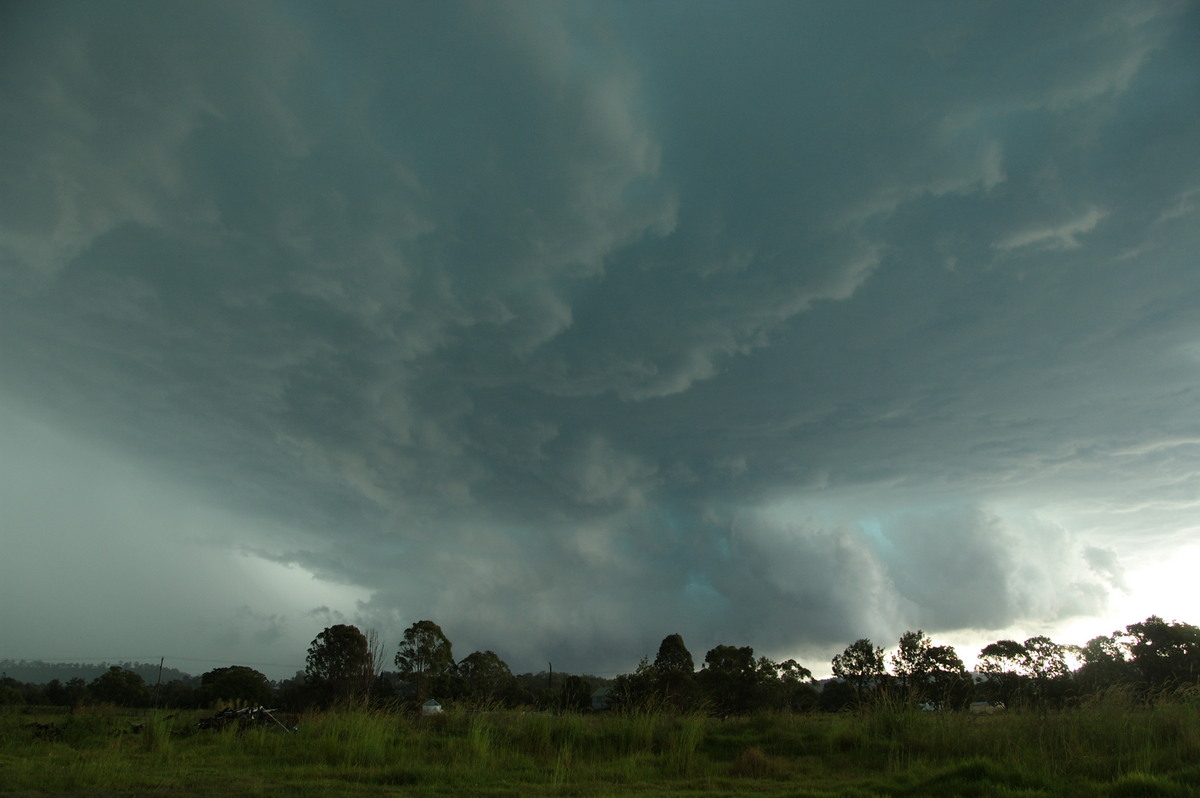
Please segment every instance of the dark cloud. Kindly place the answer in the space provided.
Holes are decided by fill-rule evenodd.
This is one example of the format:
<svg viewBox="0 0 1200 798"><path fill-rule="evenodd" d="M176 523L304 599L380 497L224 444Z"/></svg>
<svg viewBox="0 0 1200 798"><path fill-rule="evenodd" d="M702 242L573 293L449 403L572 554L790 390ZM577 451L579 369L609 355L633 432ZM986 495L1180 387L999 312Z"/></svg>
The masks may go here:
<svg viewBox="0 0 1200 798"><path fill-rule="evenodd" d="M904 628L998 630L1104 614L1109 592L1136 582L1125 561L1186 539L1196 482L1197 202L1195 4L1099 3L1072 8L1003 4L528 4L212 4L190 8L149 4L23 6L3 37L0 222L0 351L6 436L70 459L73 445L123 464L102 479L43 461L29 490L66 493L60 508L14 500L3 512L31 557L43 525L87 545L72 519L93 515L122 547L178 557L167 495L199 508L189 528L213 573L244 566L261 606L244 597L195 621L231 646L307 644L310 624L356 620L394 635L411 621L432 616L466 646L495 649L524 669L552 657L581 669L625 668L674 630L699 647L724 641L813 656L865 634L888 640ZM144 581L129 573L98 595Z"/></svg>

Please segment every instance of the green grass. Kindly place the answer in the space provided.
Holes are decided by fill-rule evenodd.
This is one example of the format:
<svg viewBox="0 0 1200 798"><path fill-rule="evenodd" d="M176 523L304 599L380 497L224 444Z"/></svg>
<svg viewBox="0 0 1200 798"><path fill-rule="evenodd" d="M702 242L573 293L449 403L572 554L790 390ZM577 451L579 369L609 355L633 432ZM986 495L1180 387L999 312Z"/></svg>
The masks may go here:
<svg viewBox="0 0 1200 798"><path fill-rule="evenodd" d="M1200 699L1187 692L1148 706L1116 693L1066 711L975 716L959 713L918 713L897 705L838 715L767 714L726 720L652 713L577 715L450 712L432 719L372 711L306 715L293 735L275 727L212 731L195 729L198 714L128 713L98 708L76 715L9 711L0 715L0 793L7 795L274 795L559 796L689 795L720 796L1182 796L1200 794Z"/></svg>

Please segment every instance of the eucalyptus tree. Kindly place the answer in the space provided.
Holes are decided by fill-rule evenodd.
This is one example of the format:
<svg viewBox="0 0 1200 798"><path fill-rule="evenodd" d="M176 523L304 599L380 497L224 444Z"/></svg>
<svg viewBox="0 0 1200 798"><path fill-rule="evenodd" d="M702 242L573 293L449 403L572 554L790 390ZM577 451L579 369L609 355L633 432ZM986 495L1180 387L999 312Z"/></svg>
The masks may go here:
<svg viewBox="0 0 1200 798"><path fill-rule="evenodd" d="M887 682L883 649L874 645L868 638L862 638L851 644L839 654L834 656L831 662L833 675L849 683L853 688L857 697L861 700L869 690L873 691L883 686Z"/></svg>
<svg viewBox="0 0 1200 798"><path fill-rule="evenodd" d="M269 703L272 693L272 687L266 676L260 672L247 666L237 665L210 670L201 676L200 699L208 703L217 700L232 701L239 705L261 706Z"/></svg>
<svg viewBox="0 0 1200 798"><path fill-rule="evenodd" d="M1083 663L1075 674L1075 679L1082 689L1089 692L1097 692L1116 685L1135 681L1137 673L1120 639L1120 632L1109 636L1101 635L1092 638L1078 651Z"/></svg>
<svg viewBox="0 0 1200 798"><path fill-rule="evenodd" d="M891 656L892 669L898 684L906 690L909 700L914 703L929 699L941 702L958 701L966 691L967 678L965 666L952 646L936 645L922 630L907 631L900 637L898 650Z"/></svg>
<svg viewBox="0 0 1200 798"><path fill-rule="evenodd" d="M478 704L488 704L501 700L515 691L516 681L508 665L492 650L473 652L458 663L455 670L464 695L470 700Z"/></svg>
<svg viewBox="0 0 1200 798"><path fill-rule="evenodd" d="M440 678L450 673L454 666L452 644L437 624L429 620L422 620L415 623L406 630L395 657L394 661L400 675L415 685L417 702L424 702L431 686Z"/></svg>
<svg viewBox="0 0 1200 798"><path fill-rule="evenodd" d="M308 651L305 673L306 680L315 690L323 703L332 704L351 704L367 698L374 676L374 662L368 638L354 625L338 624L326 628L313 640Z"/></svg>
<svg viewBox="0 0 1200 798"><path fill-rule="evenodd" d="M1143 680L1151 686L1188 683L1200 680L1200 628L1189 624L1175 621L1169 622L1158 616L1151 616L1145 620L1128 626L1121 638L1123 644L1128 651L1133 665Z"/></svg>
<svg viewBox="0 0 1200 798"><path fill-rule="evenodd" d="M88 692L95 701L113 704L124 707L143 707L149 705L150 693L142 677L135 671L112 665L108 670L88 684Z"/></svg>
<svg viewBox="0 0 1200 798"><path fill-rule="evenodd" d="M721 644L706 653L704 667L697 677L712 705L724 714L742 713L754 708L760 682L760 663L755 660L753 649L748 646L738 647Z"/></svg>
<svg viewBox="0 0 1200 798"><path fill-rule="evenodd" d="M1067 662L1068 647L1057 643L1045 636L1034 636L1021 643L1011 640L1000 640L985 646L979 655L979 671L987 676L985 684L995 698L1008 703L1019 697L1039 704L1063 698L1070 688L1070 668Z"/></svg>

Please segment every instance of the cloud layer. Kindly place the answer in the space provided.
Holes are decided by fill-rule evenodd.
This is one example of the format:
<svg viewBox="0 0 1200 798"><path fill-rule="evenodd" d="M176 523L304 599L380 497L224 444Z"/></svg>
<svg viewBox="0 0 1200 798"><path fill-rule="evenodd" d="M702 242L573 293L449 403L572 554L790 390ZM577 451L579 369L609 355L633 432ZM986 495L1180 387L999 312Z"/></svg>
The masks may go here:
<svg viewBox="0 0 1200 798"><path fill-rule="evenodd" d="M137 3L14 7L0 43L4 191L0 191L0 359L9 430L45 428L129 464L128 491L143 496L142 472L242 524L235 536L211 521L197 546L271 567L297 568L363 597L339 607L300 595L273 609L231 609L277 630L290 610L293 640L319 632L318 607L395 632L431 616L470 648L494 648L525 669L552 657L579 670L624 668L676 630L697 650L726 641L777 653L822 652L866 634L888 641L905 628L996 630L1104 614L1110 592L1127 587L1123 562L1186 537L1197 484L1198 197L1196 4L777 4L210 4L188 8ZM131 519L111 541L163 559L179 535L110 496ZM88 518L97 482L73 471L60 512ZM26 503L4 515L32 557L42 522Z"/></svg>

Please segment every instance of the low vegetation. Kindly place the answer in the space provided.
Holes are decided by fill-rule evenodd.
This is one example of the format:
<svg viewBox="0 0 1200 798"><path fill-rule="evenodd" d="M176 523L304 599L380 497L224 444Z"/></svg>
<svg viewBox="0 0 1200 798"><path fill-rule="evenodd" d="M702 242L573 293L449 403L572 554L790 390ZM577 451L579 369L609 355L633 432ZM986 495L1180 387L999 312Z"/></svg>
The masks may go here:
<svg viewBox="0 0 1200 798"><path fill-rule="evenodd" d="M1113 690L1076 707L1044 711L1014 711L983 717L964 712L920 712L901 702L885 702L843 713L760 713L731 719L680 713L544 713L453 711L431 717L384 711L321 712L283 719L295 732L270 725L206 731L197 727L202 713L124 712L105 705L52 714L48 709L15 706L0 715L0 792L12 795L335 795L370 794L524 796L528 795L1049 796L1185 796L1200 793L1200 691L1190 688L1158 695L1153 702L1130 690Z"/></svg>
<svg viewBox="0 0 1200 798"><path fill-rule="evenodd" d="M530 795L1047 796L1183 796L1200 794L1200 627L1153 617L1078 647L1041 638L996 641L980 651L978 669L970 674L952 647L937 644L920 630L905 632L891 657L868 639L857 640L832 660L835 679L819 684L795 661L776 663L746 647L719 645L709 650L699 671L679 634L665 637L655 658L612 680L561 674L513 675L494 651L475 652L456 662L449 642L436 624L422 620L408 629L394 658L395 673L382 672L387 657L376 636L346 625L326 628L312 643L305 672L281 684L246 666L217 667L190 684L178 678L152 691L136 671L115 665L87 683L80 677L38 685L0 677L0 795L339 795L363 794L526 796ZM241 710L212 715L216 707L252 707L279 706L278 714ZM447 711L427 716L419 710L426 697L436 697Z"/></svg>

